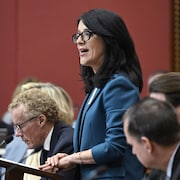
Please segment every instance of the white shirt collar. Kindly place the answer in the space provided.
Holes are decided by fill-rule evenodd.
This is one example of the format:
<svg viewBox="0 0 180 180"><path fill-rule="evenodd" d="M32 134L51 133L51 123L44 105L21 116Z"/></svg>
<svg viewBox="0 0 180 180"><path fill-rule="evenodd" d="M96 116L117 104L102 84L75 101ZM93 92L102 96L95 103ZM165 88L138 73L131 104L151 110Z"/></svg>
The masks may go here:
<svg viewBox="0 0 180 180"><path fill-rule="evenodd" d="M90 105L95 96L97 89L98 88L94 88L94 89L90 98L88 102L88 105Z"/></svg>
<svg viewBox="0 0 180 180"><path fill-rule="evenodd" d="M52 134L54 127L52 127L45 140L44 145L44 149L48 151L50 150L50 143Z"/></svg>

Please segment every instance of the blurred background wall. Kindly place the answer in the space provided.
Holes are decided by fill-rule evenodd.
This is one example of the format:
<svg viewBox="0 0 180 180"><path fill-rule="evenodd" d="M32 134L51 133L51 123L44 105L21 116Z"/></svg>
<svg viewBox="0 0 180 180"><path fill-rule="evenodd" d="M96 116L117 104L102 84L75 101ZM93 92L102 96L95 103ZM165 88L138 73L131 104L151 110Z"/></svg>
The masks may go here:
<svg viewBox="0 0 180 180"><path fill-rule="evenodd" d="M71 35L77 31L76 26L76 20L83 12L93 8L106 8L115 11L123 18L127 25L135 44L136 49L143 69L144 87L141 97L147 95L147 79L150 74L157 70L171 70L171 60L172 16L172 0L152 0L148 1L142 0L81 0L0 0L0 81L1 85L0 98L0 116L7 110L7 106L10 102L13 91L17 84L25 78L31 76L35 77L42 81L49 81L58 84L66 89L77 106L81 105L84 94L82 85L79 74L79 60L75 45L71 42Z"/></svg>

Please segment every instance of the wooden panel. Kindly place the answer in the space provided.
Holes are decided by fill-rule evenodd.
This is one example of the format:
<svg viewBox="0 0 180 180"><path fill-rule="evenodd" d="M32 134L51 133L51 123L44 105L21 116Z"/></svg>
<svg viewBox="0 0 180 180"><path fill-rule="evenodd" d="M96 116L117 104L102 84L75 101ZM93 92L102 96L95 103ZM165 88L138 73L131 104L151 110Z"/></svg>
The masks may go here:
<svg viewBox="0 0 180 180"><path fill-rule="evenodd" d="M180 72L180 0L173 0L173 12L172 10L173 14L173 62L172 67L174 72L175 71Z"/></svg>

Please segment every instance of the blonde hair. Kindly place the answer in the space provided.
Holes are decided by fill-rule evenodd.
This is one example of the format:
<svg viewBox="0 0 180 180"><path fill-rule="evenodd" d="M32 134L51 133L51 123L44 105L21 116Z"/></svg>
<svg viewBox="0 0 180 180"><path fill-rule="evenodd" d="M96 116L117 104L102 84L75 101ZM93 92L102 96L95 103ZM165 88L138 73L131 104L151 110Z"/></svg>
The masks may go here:
<svg viewBox="0 0 180 180"><path fill-rule="evenodd" d="M33 88L37 88L46 93L55 101L58 106L60 110L59 118L63 121L67 123L68 124L72 125L74 116L74 112L73 105L72 101L68 93L61 87L52 83L48 82L44 83L45 82L29 82L31 83L27 83L21 86L21 91L25 91Z"/></svg>
<svg viewBox="0 0 180 180"><path fill-rule="evenodd" d="M40 81L36 78L32 77L28 77L24 79L20 82L19 83L14 90L13 94L12 95L12 99L17 95L20 93L21 93L21 86L28 83L34 82L38 82Z"/></svg>
<svg viewBox="0 0 180 180"><path fill-rule="evenodd" d="M35 117L41 114L44 114L47 118L48 121L53 123L58 120L59 116L59 108L58 106L52 98L46 93L37 88L33 88L26 91L24 91L20 93L13 99L11 103L8 107L9 112L10 111L19 106L22 105L25 107L24 114L29 117Z"/></svg>

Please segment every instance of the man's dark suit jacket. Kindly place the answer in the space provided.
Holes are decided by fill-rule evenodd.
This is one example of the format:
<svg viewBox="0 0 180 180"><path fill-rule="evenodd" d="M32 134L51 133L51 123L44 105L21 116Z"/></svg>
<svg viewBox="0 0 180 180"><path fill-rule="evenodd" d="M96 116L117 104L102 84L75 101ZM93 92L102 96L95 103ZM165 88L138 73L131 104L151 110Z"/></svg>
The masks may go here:
<svg viewBox="0 0 180 180"><path fill-rule="evenodd" d="M172 172L170 180L180 180L180 146L179 146L175 155L172 168ZM153 169L151 173L150 172L149 176L143 178L143 180L165 180L166 174L167 173L160 170Z"/></svg>
<svg viewBox="0 0 180 180"><path fill-rule="evenodd" d="M170 180L180 180L180 146L179 146L176 153L174 158L172 170L172 174Z"/></svg>
<svg viewBox="0 0 180 180"><path fill-rule="evenodd" d="M144 177L142 180L165 180L166 174L166 172L160 170L154 169L152 169L150 173L151 174L148 174L145 176Z"/></svg>
<svg viewBox="0 0 180 180"><path fill-rule="evenodd" d="M61 121L57 121L54 126L50 143L50 151L49 151L47 156L50 157L58 153L65 153L70 154L74 152L73 147L73 128L65 123ZM71 180L74 178L74 174L76 169L75 168L70 170L64 171L63 171L58 172L58 174L65 176L63 180ZM45 178L40 178L43 180L45 180Z"/></svg>

